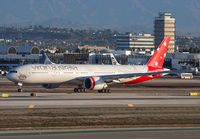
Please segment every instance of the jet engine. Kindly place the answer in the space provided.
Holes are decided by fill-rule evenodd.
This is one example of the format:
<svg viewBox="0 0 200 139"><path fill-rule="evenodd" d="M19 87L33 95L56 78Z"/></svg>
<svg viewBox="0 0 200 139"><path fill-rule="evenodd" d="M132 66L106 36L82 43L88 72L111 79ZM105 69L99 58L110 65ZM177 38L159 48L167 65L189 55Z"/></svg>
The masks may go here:
<svg viewBox="0 0 200 139"><path fill-rule="evenodd" d="M101 90L107 87L107 85L103 80L101 77L91 77L84 80L84 87L89 90Z"/></svg>
<svg viewBox="0 0 200 139"><path fill-rule="evenodd" d="M57 88L61 85L59 84L42 84L42 87L48 89L52 89Z"/></svg>

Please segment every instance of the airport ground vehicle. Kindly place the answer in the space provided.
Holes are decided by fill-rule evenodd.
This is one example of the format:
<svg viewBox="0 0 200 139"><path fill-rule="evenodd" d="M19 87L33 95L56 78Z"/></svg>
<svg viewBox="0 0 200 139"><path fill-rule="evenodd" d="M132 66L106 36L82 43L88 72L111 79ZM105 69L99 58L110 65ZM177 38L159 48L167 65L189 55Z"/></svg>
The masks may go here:
<svg viewBox="0 0 200 139"><path fill-rule="evenodd" d="M192 79L193 78L193 74L191 73L181 73L181 79Z"/></svg>

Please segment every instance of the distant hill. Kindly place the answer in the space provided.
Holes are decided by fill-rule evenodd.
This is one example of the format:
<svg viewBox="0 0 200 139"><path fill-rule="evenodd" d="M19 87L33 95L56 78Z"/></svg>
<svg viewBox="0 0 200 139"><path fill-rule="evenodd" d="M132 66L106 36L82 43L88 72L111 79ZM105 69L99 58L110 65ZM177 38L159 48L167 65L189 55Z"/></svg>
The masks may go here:
<svg viewBox="0 0 200 139"><path fill-rule="evenodd" d="M65 27L82 28L108 28L117 29L121 31L134 32L153 32L153 25L154 17L156 17L160 11L165 11L172 12L172 15L176 18L177 32L179 34L187 33L188 34L195 34L200 35L200 30L199 26L200 22L200 0L19 0L15 1L11 0L1 0L0 9L0 25L34 25L57 26Z"/></svg>

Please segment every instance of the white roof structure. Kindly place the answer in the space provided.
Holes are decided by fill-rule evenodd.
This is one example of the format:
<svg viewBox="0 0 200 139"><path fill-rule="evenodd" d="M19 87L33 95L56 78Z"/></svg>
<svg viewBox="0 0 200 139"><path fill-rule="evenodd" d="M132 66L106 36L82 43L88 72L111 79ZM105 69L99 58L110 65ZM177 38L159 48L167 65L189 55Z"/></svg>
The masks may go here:
<svg viewBox="0 0 200 139"><path fill-rule="evenodd" d="M20 54L40 54L40 49L36 46L19 46L21 47L17 47L17 53Z"/></svg>
<svg viewBox="0 0 200 139"><path fill-rule="evenodd" d="M16 54L17 52L16 48L12 46L0 46L0 54Z"/></svg>
<svg viewBox="0 0 200 139"><path fill-rule="evenodd" d="M40 54L40 49L36 46L21 46L17 47L11 46L0 46L0 54Z"/></svg>

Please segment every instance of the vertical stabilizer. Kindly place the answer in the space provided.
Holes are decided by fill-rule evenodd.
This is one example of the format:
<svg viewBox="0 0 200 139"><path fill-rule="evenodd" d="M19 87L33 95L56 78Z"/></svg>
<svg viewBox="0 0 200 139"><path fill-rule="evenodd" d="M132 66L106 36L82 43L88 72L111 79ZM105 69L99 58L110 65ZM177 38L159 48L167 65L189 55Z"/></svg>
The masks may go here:
<svg viewBox="0 0 200 139"><path fill-rule="evenodd" d="M120 65L117 61L113 54L114 53L110 53L110 54L112 65Z"/></svg>
<svg viewBox="0 0 200 139"><path fill-rule="evenodd" d="M148 67L158 68L162 68L164 61L164 60L166 56L167 51L170 40L170 37L166 37L162 42L159 47L158 47L156 51L150 59L147 64Z"/></svg>
<svg viewBox="0 0 200 139"><path fill-rule="evenodd" d="M54 64L43 51L42 56L42 64Z"/></svg>

